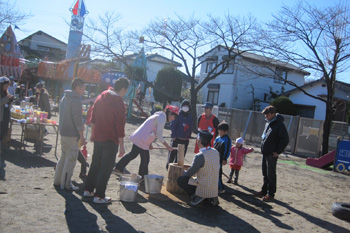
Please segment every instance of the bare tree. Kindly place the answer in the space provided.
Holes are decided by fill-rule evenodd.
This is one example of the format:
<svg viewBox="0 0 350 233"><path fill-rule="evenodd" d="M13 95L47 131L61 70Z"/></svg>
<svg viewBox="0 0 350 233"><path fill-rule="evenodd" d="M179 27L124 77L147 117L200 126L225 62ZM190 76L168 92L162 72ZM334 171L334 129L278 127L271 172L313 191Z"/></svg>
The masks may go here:
<svg viewBox="0 0 350 233"><path fill-rule="evenodd" d="M92 44L92 51L94 56L106 59L107 60L114 60L119 62L125 65L129 65L126 60L126 55L134 52L138 48L137 45L138 44L134 38L132 32L122 27L118 26L118 22L121 20L121 16L114 12L107 12L104 14L99 16L97 20L89 20L86 25L84 33L84 37L87 41L87 42Z"/></svg>
<svg viewBox="0 0 350 233"><path fill-rule="evenodd" d="M4 31L8 26L12 24L12 25L17 24L22 21L31 16L16 9L15 5L16 4L11 1L10 3L10 0L4 1L6 0L0 0L0 32Z"/></svg>
<svg viewBox="0 0 350 233"><path fill-rule="evenodd" d="M168 52L183 64L186 75L190 77L191 81L190 92L191 90L191 105L196 106L198 93L203 86L223 73L235 59L236 57L248 51L253 51L252 49L257 39L257 31L258 25L256 21L253 17L239 18L227 14L223 19L215 17L209 15L207 20L201 20L192 16L185 18L178 15L175 19L169 19L165 20L159 19L154 19L143 32L146 43L152 49L160 49ZM210 49L210 45L223 45L227 51L225 58L221 60L202 78L200 83L196 86L196 75L200 66L208 60L203 59L199 62L199 58ZM192 111L193 120L194 125L197 125L197 115L196 111Z"/></svg>
<svg viewBox="0 0 350 233"><path fill-rule="evenodd" d="M121 19L121 16L115 12L110 11L99 16L97 20L92 20L88 21L85 29L84 36L87 42L92 44L92 52L96 57L103 58L107 60L117 62L124 65L124 71L128 76L130 78L143 81L149 86L157 90L168 97L178 100L178 96L173 96L165 90L159 88L149 81L143 79L140 74L144 72L139 69L141 68L134 69L127 55L133 54L135 51L139 51L141 48L139 41L139 33L129 30L128 29L117 25Z"/></svg>
<svg viewBox="0 0 350 233"><path fill-rule="evenodd" d="M305 69L325 80L327 87L327 97L323 98L309 94L299 86L289 82L307 95L324 102L326 106L322 148L322 154L328 153L328 142L334 110L334 96L335 82L338 74L349 67L348 63L350 56L350 18L348 7L341 4L336 4L332 6L323 8L309 5L308 3L301 1L293 7L284 6L277 15L274 15L274 20L267 24L266 37L266 43L259 43L265 49L266 54L270 55L279 60L297 65L301 69Z"/></svg>

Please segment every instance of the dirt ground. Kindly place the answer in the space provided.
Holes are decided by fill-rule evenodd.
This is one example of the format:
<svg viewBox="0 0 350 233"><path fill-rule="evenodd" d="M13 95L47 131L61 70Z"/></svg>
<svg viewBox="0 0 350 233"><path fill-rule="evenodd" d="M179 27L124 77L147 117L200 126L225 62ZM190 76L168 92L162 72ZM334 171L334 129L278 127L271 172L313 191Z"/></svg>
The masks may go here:
<svg viewBox="0 0 350 233"><path fill-rule="evenodd" d="M216 207L205 205L194 207L187 205L188 197L183 195L173 195L165 191L164 185L161 194L153 195L146 194L141 187L135 202L131 203L119 201L119 182L115 174L111 175L106 194L114 200L111 205L98 205L93 203L91 199L82 198L83 188L83 181L79 178L80 164L76 165L73 178L74 183L81 188L76 192L56 190L53 185L54 167L57 160L54 155L54 149L40 156L33 154L33 147L27 147L26 151L19 151L12 147L2 153L2 167L0 171L0 232L34 232L38 233L57 232L186 232L335 232L350 232L350 223L336 218L331 214L331 207L334 202L350 202L350 176L305 166L305 159L288 155L284 155L279 159L277 169L278 182L275 202L265 203L259 198L253 196L253 191L259 191L262 185L261 156L257 145L245 145L255 147L256 151L248 155L239 177L239 185L227 184L226 192L219 197L220 205ZM149 172L167 177L165 166L167 155L166 151L154 150L151 154ZM130 151L132 145L127 137L143 122L138 120L131 120L126 127L126 152ZM192 139L185 160L186 164L191 164L193 158L194 142ZM139 157L126 168L131 172L137 172L139 163ZM45 144L54 144L55 138L54 134L50 134L46 136ZM170 141L170 130L165 130L166 141ZM13 134L20 134L20 128L15 125ZM91 141L88 145L88 152L92 154L92 145ZM229 166L224 166L224 173L229 174ZM57 151L60 157L60 146ZM14 135L13 139L20 139ZM91 162L91 155L87 160ZM50 127L48 132L53 132ZM32 146L32 142L27 145Z"/></svg>

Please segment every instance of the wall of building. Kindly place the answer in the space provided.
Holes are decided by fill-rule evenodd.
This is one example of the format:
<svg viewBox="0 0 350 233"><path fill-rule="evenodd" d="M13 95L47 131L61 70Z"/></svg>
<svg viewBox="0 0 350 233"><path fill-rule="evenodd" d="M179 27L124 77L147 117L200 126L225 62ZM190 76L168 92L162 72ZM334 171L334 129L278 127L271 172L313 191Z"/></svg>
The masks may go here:
<svg viewBox="0 0 350 233"><path fill-rule="evenodd" d="M274 67L268 67L270 68L263 67L245 59L237 58L236 57L233 74L222 74L213 80L209 81L201 90L201 100L203 103L207 101L208 95L208 84L220 84L220 87L218 104L225 103L225 106L230 108L247 109L253 109L253 87L254 89L254 98L263 101L269 101L268 97L270 96L270 90L278 94L294 89L294 87L288 84L283 83L283 84L275 82L273 73ZM304 75L294 71L288 71L287 76L287 80L290 80L294 82L298 85L304 85ZM200 82L204 79L207 74L206 71L207 64L203 63L201 67ZM226 54L223 52L214 51L214 53L218 58L218 62L221 62L221 57Z"/></svg>
<svg viewBox="0 0 350 233"><path fill-rule="evenodd" d="M44 35L33 34L30 44L30 49L36 50L40 50L38 46L43 46L57 49L64 50L64 52L67 48L67 45L62 44L51 38Z"/></svg>
<svg viewBox="0 0 350 233"><path fill-rule="evenodd" d="M315 106L315 110L314 119L319 120L325 120L326 105L325 102L318 100L308 96L303 93L298 91L289 95L289 99L295 104L313 106ZM327 95L327 87L321 83L318 83L306 89L306 90L309 94L317 96L323 96ZM335 88L335 97L338 98L345 100L350 101L350 97L348 92L346 90L339 88Z"/></svg>

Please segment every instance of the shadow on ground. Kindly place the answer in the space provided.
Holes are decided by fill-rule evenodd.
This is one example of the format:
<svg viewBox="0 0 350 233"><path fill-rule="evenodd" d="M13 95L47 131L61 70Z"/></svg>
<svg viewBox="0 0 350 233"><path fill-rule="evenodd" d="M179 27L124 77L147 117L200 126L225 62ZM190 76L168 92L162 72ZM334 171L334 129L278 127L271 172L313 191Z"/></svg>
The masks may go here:
<svg viewBox="0 0 350 233"><path fill-rule="evenodd" d="M227 232L232 232L232 231L236 225L243 232L260 232L247 222L235 216L219 206L213 206L209 204L203 204L199 206L193 207L185 203L188 199L187 195L175 195L181 202L172 200L167 196L163 194L156 194L154 195L149 195L148 201L153 204L171 213L179 216L190 221L206 226L215 228L219 228Z"/></svg>
<svg viewBox="0 0 350 233"><path fill-rule="evenodd" d="M237 205L265 218L268 219L279 227L285 229L291 230L294 229L278 220L273 216L280 216L282 215L271 210L272 208L270 205L253 196L255 191L242 185L238 185L243 189L251 194L251 195L235 190L229 188L227 195L222 195L221 197L228 201L231 201ZM302 217L306 220L328 231L333 232L349 232L349 230L342 227L336 225L332 223L313 216L305 212L296 209L284 202L275 199L274 203L281 206L285 208L289 211L297 214ZM261 210L250 207L243 202L251 203L249 204L259 207ZM244 202L237 200L232 195L239 197Z"/></svg>
<svg viewBox="0 0 350 233"><path fill-rule="evenodd" d="M54 167L55 163L55 162L52 161L40 156L36 155L31 152L24 150L16 151L18 150L7 150L2 152L2 159L5 161L12 163L17 166L19 166L25 168L30 168L49 167Z"/></svg>
<svg viewBox="0 0 350 233"><path fill-rule="evenodd" d="M77 194L81 196L81 199L76 198L80 203L80 204L84 206L82 202L82 201L89 204L105 221L106 225L106 229L104 229L108 232L121 232L140 233L140 231L138 231L134 228L126 221L112 213L109 208L109 205L103 204L97 204L93 203L92 198L88 198L82 197L83 193L84 184L79 185L75 184L74 185L80 186L81 191L76 193ZM146 211L141 209L144 208L138 205L138 204L134 203L135 212L145 213L144 212ZM94 231L90 230L91 231L79 231L82 232L96 232L98 231ZM94 222L97 226L96 220L95 218ZM98 232L102 232L101 228ZM67 200L65 201L69 201L71 200ZM85 207L84 207L86 211L87 211ZM87 212L90 214L92 213Z"/></svg>
<svg viewBox="0 0 350 233"><path fill-rule="evenodd" d="M55 187L57 193L61 195L65 200L65 204L66 204L64 212L68 228L70 233L91 232L101 232L97 223L97 216L89 212L85 207L81 200L75 196L72 192L58 189L60 187Z"/></svg>

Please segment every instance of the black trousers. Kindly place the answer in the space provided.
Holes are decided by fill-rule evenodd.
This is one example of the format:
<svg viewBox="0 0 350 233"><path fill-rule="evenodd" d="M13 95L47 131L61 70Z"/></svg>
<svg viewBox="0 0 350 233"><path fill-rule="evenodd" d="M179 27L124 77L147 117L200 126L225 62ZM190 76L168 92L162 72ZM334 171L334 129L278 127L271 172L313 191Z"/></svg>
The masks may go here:
<svg viewBox="0 0 350 233"><path fill-rule="evenodd" d="M81 164L81 169L80 173L82 174L86 174L87 168L87 164L86 160L80 150L79 149L78 160L77 158L78 162L82 163Z"/></svg>
<svg viewBox="0 0 350 233"><path fill-rule="evenodd" d="M130 152L121 158L121 159L115 166L116 169L120 171L123 171L128 164L133 160L140 154L141 160L139 168L139 172L138 174L143 177L143 176L148 174L148 167L150 158L149 151L150 150L146 150L142 149L134 144L133 145L131 152Z"/></svg>
<svg viewBox="0 0 350 233"><path fill-rule="evenodd" d="M264 182L262 188L262 192L274 197L274 196L276 192L276 185L277 181L276 170L277 160L278 158L272 156L272 154L270 155L266 155L268 156L263 155L262 162L262 166L263 180Z"/></svg>
<svg viewBox="0 0 350 233"><path fill-rule="evenodd" d="M107 141L103 142L94 142L94 150L91 165L89 171L88 176L85 182L85 187L89 192L93 192L96 187L95 195L101 198L105 198L105 193L109 179L113 169L116 157L118 150L118 145L111 141Z"/></svg>
<svg viewBox="0 0 350 233"><path fill-rule="evenodd" d="M8 107L4 108L3 115L3 119L0 123L0 142L2 142L3 138L7 135L9 127L10 116L10 112Z"/></svg>
<svg viewBox="0 0 350 233"><path fill-rule="evenodd" d="M191 177L185 176L180 176L179 178L178 176L177 182L179 186L187 192L189 196L191 196L196 193L195 192L197 187L192 185L188 184L188 182L190 178Z"/></svg>
<svg viewBox="0 0 350 233"><path fill-rule="evenodd" d="M219 181L217 182L219 182L218 186L219 190L224 190L225 188L225 187L222 180L223 171L222 168L222 161L220 161L219 177Z"/></svg>
<svg viewBox="0 0 350 233"><path fill-rule="evenodd" d="M189 142L189 140L182 139L178 138L174 138L176 139L172 141L171 145L172 147L176 147L180 144L186 145L185 146L185 156L186 154ZM169 164L170 163L176 163L177 161L177 150L172 150L174 151L169 152L167 164L167 168Z"/></svg>

